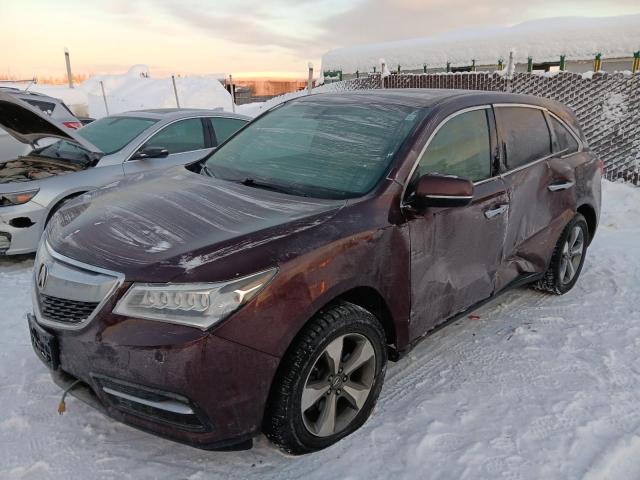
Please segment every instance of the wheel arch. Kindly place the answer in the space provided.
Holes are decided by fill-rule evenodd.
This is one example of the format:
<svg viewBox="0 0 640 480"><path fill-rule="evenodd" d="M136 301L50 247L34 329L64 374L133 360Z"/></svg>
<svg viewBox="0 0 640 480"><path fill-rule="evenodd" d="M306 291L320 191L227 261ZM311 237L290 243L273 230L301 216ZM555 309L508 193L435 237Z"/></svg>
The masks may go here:
<svg viewBox="0 0 640 480"><path fill-rule="evenodd" d="M90 191L89 189L82 189L73 193L69 193L59 198L53 203L51 207L47 213L46 220L44 226L48 224L52 217L61 206L66 202Z"/></svg>
<svg viewBox="0 0 640 480"><path fill-rule="evenodd" d="M587 223L588 228L589 238L588 244L590 244L595 234L597 227L598 221L596 211L594 207L587 203L584 203L577 208L577 212L581 214L585 219Z"/></svg>

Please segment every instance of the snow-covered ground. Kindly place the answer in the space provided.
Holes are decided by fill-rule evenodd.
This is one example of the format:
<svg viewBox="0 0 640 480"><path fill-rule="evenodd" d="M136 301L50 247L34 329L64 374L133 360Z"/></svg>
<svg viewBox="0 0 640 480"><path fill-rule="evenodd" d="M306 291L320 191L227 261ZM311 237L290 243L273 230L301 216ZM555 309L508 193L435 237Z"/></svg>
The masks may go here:
<svg viewBox="0 0 640 480"><path fill-rule="evenodd" d="M55 410L61 394L31 349L24 318L30 304L29 291L31 258L0 260L0 302L2 329L0 352L0 478L118 478L176 478L197 480L206 478L317 479L350 478L524 479L591 479L626 480L640 478L640 222L640 189L606 182L604 190L604 213L596 239L590 248L583 274L575 289L561 298L521 289L509 293L476 312L481 318L460 320L427 338L406 358L390 366L378 406L370 420L358 432L325 451L302 457L286 457L260 438L252 451L231 453L205 452L163 440L110 420L73 398L67 401L67 413L60 417Z"/></svg>

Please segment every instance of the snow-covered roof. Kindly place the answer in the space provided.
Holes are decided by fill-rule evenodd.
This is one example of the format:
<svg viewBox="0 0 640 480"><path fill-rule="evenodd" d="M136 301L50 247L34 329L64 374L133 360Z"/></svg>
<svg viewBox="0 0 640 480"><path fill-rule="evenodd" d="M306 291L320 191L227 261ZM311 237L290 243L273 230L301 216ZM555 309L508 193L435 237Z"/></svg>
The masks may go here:
<svg viewBox="0 0 640 480"><path fill-rule="evenodd" d="M640 14L634 15L595 18L589 17L568 17L548 18L525 22L511 27L495 27L462 30L429 37L340 48L327 52L322 59L322 70L341 70L346 73L370 71L373 66L378 66L382 57L392 69L399 64L406 70L422 68L425 63L432 68L445 66L448 61L453 66L470 65L475 58L477 65L494 65L500 57L506 61L510 51L515 50L516 63L526 63L528 55L536 62L558 61L560 56L564 54L567 60L584 60L593 58L599 52L606 58L618 58L631 57L640 47Z"/></svg>

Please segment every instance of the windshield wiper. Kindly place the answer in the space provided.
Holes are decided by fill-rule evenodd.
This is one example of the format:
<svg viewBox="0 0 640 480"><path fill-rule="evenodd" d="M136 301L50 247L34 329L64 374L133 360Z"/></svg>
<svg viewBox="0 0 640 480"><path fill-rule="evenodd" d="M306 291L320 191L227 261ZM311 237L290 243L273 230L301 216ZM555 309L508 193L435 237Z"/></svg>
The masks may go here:
<svg viewBox="0 0 640 480"><path fill-rule="evenodd" d="M281 193L292 195L307 197L308 195L302 191L285 187L262 182L257 181L252 178L246 178L239 183L246 186L251 187L274 191Z"/></svg>
<svg viewBox="0 0 640 480"><path fill-rule="evenodd" d="M210 170L206 164L204 164L201 170L201 172L204 172L204 174L210 177L214 177L215 179L216 175L212 172L211 168Z"/></svg>

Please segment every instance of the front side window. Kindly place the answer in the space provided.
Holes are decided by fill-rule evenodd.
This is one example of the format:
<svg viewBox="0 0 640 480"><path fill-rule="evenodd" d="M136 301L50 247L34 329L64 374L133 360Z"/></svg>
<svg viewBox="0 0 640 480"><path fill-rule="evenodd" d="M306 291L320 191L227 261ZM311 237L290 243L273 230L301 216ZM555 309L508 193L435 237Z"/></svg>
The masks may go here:
<svg viewBox="0 0 640 480"><path fill-rule="evenodd" d="M436 173L446 175L453 175L475 181L482 180L491 177L491 150L488 123L486 109L480 109L460 114L447 121L438 131L429 144L419 162L417 172L417 177L431 173Z"/></svg>
<svg viewBox="0 0 640 480"><path fill-rule="evenodd" d="M247 122L244 120L230 118L220 117L212 117L211 120L214 128L216 139L218 144L221 144L237 131L244 126Z"/></svg>
<svg viewBox="0 0 640 480"><path fill-rule="evenodd" d="M551 120L551 124L555 134L556 140L556 145L555 152L564 155L568 155L577 152L579 147L577 142L573 136L564 125L553 116L548 116Z"/></svg>
<svg viewBox="0 0 640 480"><path fill-rule="evenodd" d="M534 108L506 106L508 107L497 107L495 111L499 137L504 147L507 168L511 170L547 156L551 154L551 138L548 126L542 110Z"/></svg>
<svg viewBox="0 0 640 480"><path fill-rule="evenodd" d="M215 152L207 162L205 171L219 178L240 182L255 181L294 193L321 198L345 199L364 195L377 185L392 163L398 150L426 113L427 108L379 101L375 99L356 101L335 95L315 99L309 98L284 104L252 122Z"/></svg>
<svg viewBox="0 0 640 480"><path fill-rule="evenodd" d="M171 155L172 154L202 149L206 148L204 131L202 122L200 118L195 118L178 121L166 127L152 137L144 146L147 147L159 147L167 149Z"/></svg>

